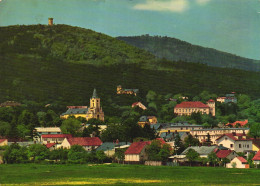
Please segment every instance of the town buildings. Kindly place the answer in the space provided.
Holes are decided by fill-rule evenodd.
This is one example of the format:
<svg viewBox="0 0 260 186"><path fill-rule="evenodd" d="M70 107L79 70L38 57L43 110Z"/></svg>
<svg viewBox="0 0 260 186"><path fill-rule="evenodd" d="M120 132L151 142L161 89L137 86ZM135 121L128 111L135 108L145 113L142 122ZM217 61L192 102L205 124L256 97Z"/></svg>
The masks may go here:
<svg viewBox="0 0 260 186"><path fill-rule="evenodd" d="M137 107L142 108L140 109L145 110L148 108L140 102L136 102L132 104L132 108Z"/></svg>
<svg viewBox="0 0 260 186"><path fill-rule="evenodd" d="M79 145L83 147L86 151L89 151L97 149L98 147L102 145L102 141L97 137L71 137L69 138L65 138L62 142L60 146L58 146L58 148L62 147L65 148L70 149L72 145Z"/></svg>
<svg viewBox="0 0 260 186"><path fill-rule="evenodd" d="M247 160L242 157L236 157L232 160L231 161L231 162L227 164L226 165L227 168L249 168L249 164L248 164Z"/></svg>
<svg viewBox="0 0 260 186"><path fill-rule="evenodd" d="M35 134L33 138L33 141L40 142L41 142L41 136L47 134L62 134L61 129L58 127L36 127L34 131Z"/></svg>
<svg viewBox="0 0 260 186"><path fill-rule="evenodd" d="M232 123L227 123L226 126L233 127L244 127L248 124L248 120L244 120L246 121L236 121Z"/></svg>
<svg viewBox="0 0 260 186"><path fill-rule="evenodd" d="M146 161L148 157L145 148L146 150L147 145L148 145L152 142L148 141L142 141L140 142L135 142L131 144L129 148L125 151L125 161L127 162L131 162L136 163Z"/></svg>
<svg viewBox="0 0 260 186"><path fill-rule="evenodd" d="M220 128L206 129L200 128L202 129L194 129L190 130L190 134L194 137L196 138L202 143L206 141L208 137L208 135L210 135L210 139L213 144L217 144L215 140L224 134L227 133L234 133L232 132L239 133L243 133L247 134L249 132L249 128Z"/></svg>
<svg viewBox="0 0 260 186"><path fill-rule="evenodd" d="M215 116L215 101L213 100L209 100L206 105L204 103L197 101L185 101L181 103L176 105L174 109L174 113L181 116L182 115L190 115L195 112L201 112L203 114L212 114L210 115Z"/></svg>
<svg viewBox="0 0 260 186"><path fill-rule="evenodd" d="M219 97L215 100L218 102L223 103L237 103L237 98L235 96L235 92L230 93L232 94L226 94L226 96L224 97Z"/></svg>

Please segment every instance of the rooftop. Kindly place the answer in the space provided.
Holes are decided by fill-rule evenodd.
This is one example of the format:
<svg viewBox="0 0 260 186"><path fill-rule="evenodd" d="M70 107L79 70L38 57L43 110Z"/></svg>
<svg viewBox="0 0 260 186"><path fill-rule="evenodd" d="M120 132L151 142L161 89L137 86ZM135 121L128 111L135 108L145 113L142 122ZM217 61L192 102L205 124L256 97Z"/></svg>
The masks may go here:
<svg viewBox="0 0 260 186"><path fill-rule="evenodd" d="M106 151L108 150L112 150L117 147L128 145L129 146L132 144L128 142L127 144L124 142L119 142L118 144L113 142L106 142L104 143L96 149L97 151L100 150Z"/></svg>
<svg viewBox="0 0 260 186"><path fill-rule="evenodd" d="M40 137L45 138L72 138L72 135L70 134L44 134Z"/></svg>
<svg viewBox="0 0 260 186"><path fill-rule="evenodd" d="M176 105L175 108L209 108L209 106L201 102L197 101L192 102L186 101L188 102L183 102L179 104Z"/></svg>
<svg viewBox="0 0 260 186"><path fill-rule="evenodd" d="M216 139L216 141L221 139L222 137L226 136L235 141L249 141L253 140L245 135L247 134L241 133L227 133L220 136L220 137Z"/></svg>
<svg viewBox="0 0 260 186"><path fill-rule="evenodd" d="M143 141L139 142L136 142L132 143L128 149L127 149L125 153L126 155L129 154L140 154L143 149L145 146L150 144L152 142L148 141Z"/></svg>
<svg viewBox="0 0 260 186"><path fill-rule="evenodd" d="M68 138L68 143L69 141L70 145L74 145L89 146L99 146L103 143L102 142L98 137L71 137L73 138Z"/></svg>
<svg viewBox="0 0 260 186"><path fill-rule="evenodd" d="M60 127L37 127L34 129L38 131L36 132L61 132L61 131Z"/></svg>
<svg viewBox="0 0 260 186"><path fill-rule="evenodd" d="M260 161L260 149L255 155L252 160L256 161Z"/></svg>
<svg viewBox="0 0 260 186"><path fill-rule="evenodd" d="M188 149L193 149L198 153L201 155L207 155L214 151L217 147L218 146L192 146L190 147L189 147L182 152L181 155L186 155L186 153L190 150Z"/></svg>
<svg viewBox="0 0 260 186"><path fill-rule="evenodd" d="M219 150L216 154L218 158L226 158L229 154L233 152L232 150Z"/></svg>
<svg viewBox="0 0 260 186"><path fill-rule="evenodd" d="M243 164L247 164L248 163L247 160L242 157L241 158L240 156L235 158L239 159Z"/></svg>
<svg viewBox="0 0 260 186"><path fill-rule="evenodd" d="M61 114L63 116L64 115L79 114L86 114L88 110L87 106L81 106L81 108L78 106L74 106L74 109L73 107L69 108L66 112Z"/></svg>

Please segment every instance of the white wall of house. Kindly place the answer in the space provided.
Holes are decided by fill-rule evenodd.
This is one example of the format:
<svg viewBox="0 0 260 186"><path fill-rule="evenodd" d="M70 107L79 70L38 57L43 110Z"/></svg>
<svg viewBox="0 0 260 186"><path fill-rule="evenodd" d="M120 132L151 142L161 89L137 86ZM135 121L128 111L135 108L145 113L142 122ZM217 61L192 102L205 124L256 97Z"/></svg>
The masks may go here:
<svg viewBox="0 0 260 186"><path fill-rule="evenodd" d="M231 162L226 164L226 168L233 168L233 166L231 165L235 164L236 166L234 168L247 168L245 167L249 165L247 164L242 164L242 163L237 157L235 158L231 161Z"/></svg>
<svg viewBox="0 0 260 186"><path fill-rule="evenodd" d="M129 154L125 155L125 161L140 161L140 155L138 154Z"/></svg>
<svg viewBox="0 0 260 186"><path fill-rule="evenodd" d="M230 150L234 150L234 145L235 141L234 140L229 138L230 137L225 136L224 135L221 139L217 140L217 145L219 146L223 146L230 149Z"/></svg>

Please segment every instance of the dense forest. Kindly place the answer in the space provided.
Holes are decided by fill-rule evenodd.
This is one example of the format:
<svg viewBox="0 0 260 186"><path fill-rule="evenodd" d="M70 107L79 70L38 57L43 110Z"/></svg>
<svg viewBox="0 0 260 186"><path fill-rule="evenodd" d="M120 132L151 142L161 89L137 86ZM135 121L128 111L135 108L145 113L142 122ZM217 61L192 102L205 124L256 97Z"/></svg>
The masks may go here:
<svg viewBox="0 0 260 186"><path fill-rule="evenodd" d="M118 37L118 39L122 40L132 45L150 52L156 56L160 58L165 58L172 61L178 61L193 62L197 63L197 62L206 64L210 66L241 69L251 71L260 71L260 60L254 60L242 57L232 54L216 50L211 48L207 48L195 45L189 43L178 39L167 37L156 36L142 35L143 36L122 37Z"/></svg>

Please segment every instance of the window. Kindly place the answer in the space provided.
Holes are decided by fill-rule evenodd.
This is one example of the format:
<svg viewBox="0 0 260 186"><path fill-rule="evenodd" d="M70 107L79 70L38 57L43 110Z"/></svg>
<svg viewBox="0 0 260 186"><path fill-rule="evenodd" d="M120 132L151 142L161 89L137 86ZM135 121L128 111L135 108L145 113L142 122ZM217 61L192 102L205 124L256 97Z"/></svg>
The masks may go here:
<svg viewBox="0 0 260 186"><path fill-rule="evenodd" d="M239 144L239 148L241 148L241 144Z"/></svg>
<svg viewBox="0 0 260 186"><path fill-rule="evenodd" d="M225 141L226 140L229 138L225 137Z"/></svg>
<svg viewBox="0 0 260 186"><path fill-rule="evenodd" d="M233 144L230 144L230 148L233 148Z"/></svg>
<svg viewBox="0 0 260 186"><path fill-rule="evenodd" d="M249 145L247 145L247 148L249 148Z"/></svg>

